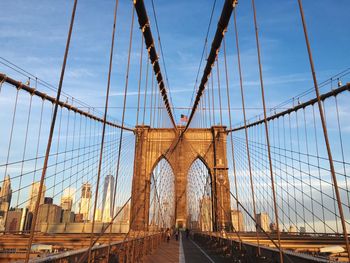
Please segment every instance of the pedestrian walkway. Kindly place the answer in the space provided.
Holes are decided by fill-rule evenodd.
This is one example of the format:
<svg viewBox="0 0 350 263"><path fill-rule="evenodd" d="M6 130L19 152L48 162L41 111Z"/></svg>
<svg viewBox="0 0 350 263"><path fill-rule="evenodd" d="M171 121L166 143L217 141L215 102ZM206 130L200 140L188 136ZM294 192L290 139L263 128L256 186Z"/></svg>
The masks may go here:
<svg viewBox="0 0 350 263"><path fill-rule="evenodd" d="M190 239L187 239L185 234L183 234L182 237L182 243L184 255L184 262L191 263L213 263L215 262L200 246Z"/></svg>
<svg viewBox="0 0 350 263"><path fill-rule="evenodd" d="M174 236L169 243L163 242L159 248L151 255L146 256L144 262L149 263L158 263L162 262L166 263L168 262L172 263L176 262L181 263L203 263L224 262L220 258L207 254L200 246L190 239L187 239L185 233L181 233L179 241L176 241Z"/></svg>
<svg viewBox="0 0 350 263"><path fill-rule="evenodd" d="M147 263L162 263L160 262L178 263L179 261L179 244L180 242L175 240L174 236L169 242L170 243L164 242L162 242L162 243L158 249L151 255L149 255L144 258L144 262Z"/></svg>

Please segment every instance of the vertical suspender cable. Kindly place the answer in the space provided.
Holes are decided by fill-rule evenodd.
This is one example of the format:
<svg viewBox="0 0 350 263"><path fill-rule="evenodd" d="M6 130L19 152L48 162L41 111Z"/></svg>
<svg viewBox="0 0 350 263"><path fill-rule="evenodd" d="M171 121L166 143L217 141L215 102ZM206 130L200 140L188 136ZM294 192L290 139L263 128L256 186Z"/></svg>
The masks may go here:
<svg viewBox="0 0 350 263"><path fill-rule="evenodd" d="M59 155L60 141L62 118L62 108L61 106L60 113L59 122L58 131L57 142L57 146L55 162L55 168L54 175L55 173L54 179L53 192L53 196L55 195L57 174L58 162Z"/></svg>
<svg viewBox="0 0 350 263"><path fill-rule="evenodd" d="M312 186L312 182L310 164L309 145L308 141L308 137L307 126L306 118L305 107L303 110L304 128L305 140L306 146L307 162L309 177L309 181L311 204L312 217L313 221L313 226L314 232L316 232L315 223L314 203L314 202Z"/></svg>
<svg viewBox="0 0 350 263"><path fill-rule="evenodd" d="M153 126L151 127L155 128L156 126L156 116L157 118L156 114L157 104L157 99L158 97L156 92L155 90L154 96L153 115Z"/></svg>
<svg viewBox="0 0 350 263"><path fill-rule="evenodd" d="M317 98L317 100L322 126L324 138L327 150L331 174L337 201L339 213L340 214L341 222L343 230L344 237L349 260L350 258L350 246L349 241L343 209L341 202L341 199L334 167L332 154L328 136L328 133L325 121L325 117L320 97L319 89L316 76L312 54L311 48L308 36L305 19L301 0L298 0L299 8L302 21L303 28L308 54L311 71L312 76L314 84L314 87Z"/></svg>
<svg viewBox="0 0 350 263"><path fill-rule="evenodd" d="M300 148L299 129L298 113L296 110L295 115L295 127L296 131L297 149L297 153L298 157L297 161L299 164L300 185L301 195L302 214L303 220L303 225L305 229L306 227L306 218L305 207L304 194L303 179L303 175L301 161L301 156L300 152L301 152ZM299 98L298 100L298 105L299 103Z"/></svg>
<svg viewBox="0 0 350 263"><path fill-rule="evenodd" d="M4 173L4 177L3 182L5 182L5 180L8 168L9 159L12 143L13 134L14 126L16 115L18 102L19 88L17 88L16 93L15 103L12 118L12 122L11 126L9 142L7 151L6 164ZM1 195L0 198L2 197Z"/></svg>
<svg viewBox="0 0 350 263"><path fill-rule="evenodd" d="M152 120L153 112L153 95L155 91L154 90L154 75L152 75L151 84L150 102L149 113L150 114L149 121L150 119L149 123L150 127L153 127L152 122L153 124L153 118Z"/></svg>
<svg viewBox="0 0 350 263"><path fill-rule="evenodd" d="M60 79L58 88L57 92L56 101L52 118L49 136L48 141L42 173L40 181L39 189L34 211L32 223L31 225L30 236L28 240L28 244L26 254L25 262L28 262L31 250L31 248L34 236L34 233L39 206L41 195L43 190L43 186L47 168L51 145L54 131L58 108L58 102L60 98L66 65L68 55L71 36L73 28L74 21L77 3L77 0L74 0L73 8L71 18L69 30L67 39L66 46L63 63L61 71Z"/></svg>
<svg viewBox="0 0 350 263"><path fill-rule="evenodd" d="M42 98L40 113L40 117L38 133L36 144L36 152L35 156L34 173L32 182L34 185L36 177L36 172L40 169L37 169L37 164L39 157L39 151L41 138L42 126L43 120L44 104L45 100L43 99Z"/></svg>
<svg viewBox="0 0 350 263"><path fill-rule="evenodd" d="M234 181L236 196L236 206L238 217L237 216L238 226L236 230L237 232L242 231L244 229L240 229L240 225L239 206L238 202L239 198L238 191L237 179L236 168L236 163L235 158L233 136L232 132L230 133L231 149L232 160L233 170ZM228 112L229 124L231 130L232 128L231 107L229 88L228 71L227 62L226 47L226 43L225 38L223 39L224 57L225 72L226 82L226 92L227 98Z"/></svg>
<svg viewBox="0 0 350 263"><path fill-rule="evenodd" d="M32 102L33 96L31 93L30 98L29 108L26 125L26 129L25 136L23 153L22 157L22 161L21 166L19 183L17 199L16 204L16 208L18 208L19 201L22 184L23 175L24 165L24 161L26 154L27 145L29 126L31 117L32 107Z"/></svg>
<svg viewBox="0 0 350 263"><path fill-rule="evenodd" d="M319 181L321 202L322 208L322 217L324 223L326 220L325 217L324 203L322 189L322 183L320 167L320 162L318 145L317 132L316 123L315 108L313 104L312 106L313 124L314 135L315 139L315 143L316 153L317 163L318 177ZM326 233L326 225L324 224L324 233Z"/></svg>
<svg viewBox="0 0 350 263"><path fill-rule="evenodd" d="M143 35L141 32L141 47L140 64L139 76L138 87L138 97L137 108L136 121L136 125L138 125L139 118L140 104L140 92L142 76L142 70L143 54L143 46L144 44L143 39Z"/></svg>
<svg viewBox="0 0 350 263"><path fill-rule="evenodd" d="M127 67L125 84L124 95L123 105L122 122L124 125L125 117L126 103L128 86L130 62L130 58L132 46L133 29L134 25L134 16L135 10L133 5L132 12L132 19L130 31L129 47ZM115 209L116 200L117 184L118 184L121 155L122 146L123 134L123 130L121 130L120 133L119 143L118 150L118 155L116 171L116 177L113 200L112 209L112 218L111 222L110 233L112 232L114 217L113 217ZM108 256L107 263L109 262L109 255L110 251L111 239L109 239L108 250Z"/></svg>
<svg viewBox="0 0 350 263"><path fill-rule="evenodd" d="M284 262L282 249L281 244L280 231L279 226L278 209L276 197L274 178L272 163L270 145L268 125L267 120L266 107L264 93L264 86L262 72L262 65L261 61L260 48L258 32L257 20L256 15L255 0L252 0L252 4L254 16L254 21L256 41L258 60L259 72L261 92L262 103L263 105L264 119L265 131L266 139L268 154L270 174L272 194L273 194L274 210L275 218L277 229L278 247L279 251L280 261L282 263Z"/></svg>
<svg viewBox="0 0 350 263"><path fill-rule="evenodd" d="M245 135L246 148L248 165L250 182L253 205L253 208L255 224L256 235L258 248L258 253L260 256L260 248L259 235L257 225L257 215L256 210L255 193L253 181L253 177L251 163L250 153L248 139L248 135L246 115L245 104L244 93L243 82L243 78L241 64L240 54L239 39L237 23L237 18L236 9L233 10L234 26L236 44L237 60L239 77L242 106L243 115L244 119ZM238 198L237 197L237 202L239 202Z"/></svg>
<svg viewBox="0 0 350 263"><path fill-rule="evenodd" d="M213 126L215 126L215 102L214 87L213 74L210 75L211 81L211 86L210 84L212 96L212 108L213 122Z"/></svg>
<svg viewBox="0 0 350 263"><path fill-rule="evenodd" d="M220 123L221 127L223 125L222 116L222 110L221 93L220 77L219 62L219 57L217 57L217 71L218 87L218 91L219 105L220 119Z"/></svg>
<svg viewBox="0 0 350 263"><path fill-rule="evenodd" d="M347 195L348 206L350 206L350 198L348 182L347 170L345 165L344 150L342 135L342 131L340 123L339 109L338 104L337 96L334 97L335 101L336 109L337 122L339 138L340 148L341 149L342 161L343 173L346 187ZM349 208L350 210L350 207Z"/></svg>
<svg viewBox="0 0 350 263"><path fill-rule="evenodd" d="M146 72L146 76L145 87L144 100L143 117L142 125L146 124L145 123L146 106L147 102L147 94L148 82L149 66L150 63L147 59Z"/></svg>
<svg viewBox="0 0 350 263"><path fill-rule="evenodd" d="M90 245L88 251L88 262L90 262L91 258L91 249L93 241L94 231L95 220L97 204L99 188L101 173L103 154L104 144L105 138L106 122L108 111L109 96L110 88L111 77L113 62L113 57L115 33L118 4L118 0L116 0L115 4L114 13L114 19L112 31L111 50L110 48L109 66L106 93L105 105L104 114L104 120L102 130L102 135L100 149L100 153L97 173L98 173L96 185L95 198L93 212L92 225L91 230L90 241Z"/></svg>
<svg viewBox="0 0 350 263"><path fill-rule="evenodd" d="M197 107L205 89L210 76L212 72L212 68L214 65L217 58L222 40L233 10L237 4L237 0L225 0L223 8L219 20L216 32L211 47L210 51L200 84L198 88L197 94L195 99L193 105L187 124L185 128L182 132L181 135L186 132L191 123L196 111Z"/></svg>

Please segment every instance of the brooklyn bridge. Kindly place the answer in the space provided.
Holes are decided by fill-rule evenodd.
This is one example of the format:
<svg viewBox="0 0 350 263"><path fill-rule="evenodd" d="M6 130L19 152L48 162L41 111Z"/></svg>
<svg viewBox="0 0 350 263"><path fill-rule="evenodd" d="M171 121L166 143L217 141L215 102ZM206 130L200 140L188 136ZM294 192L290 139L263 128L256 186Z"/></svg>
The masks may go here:
<svg viewBox="0 0 350 263"><path fill-rule="evenodd" d="M348 52L349 27L337 24L350 7L348 3L336 3L319 16L324 1L318 5L297 0L289 1L244 1L230 0L165 2L153 0L104 1L97 3L74 0L49 4L36 3L31 6L19 1L3 1L4 25L0 27L0 132L0 262L297 262L350 262L349 230L350 226L350 118L350 71L343 53L344 63L337 57L337 53ZM195 46L188 56L197 64L186 65L182 49ZM332 34L333 30L344 37L323 42L320 34ZM276 42L275 38L287 46L282 53ZM318 71L323 63L334 69Z"/></svg>

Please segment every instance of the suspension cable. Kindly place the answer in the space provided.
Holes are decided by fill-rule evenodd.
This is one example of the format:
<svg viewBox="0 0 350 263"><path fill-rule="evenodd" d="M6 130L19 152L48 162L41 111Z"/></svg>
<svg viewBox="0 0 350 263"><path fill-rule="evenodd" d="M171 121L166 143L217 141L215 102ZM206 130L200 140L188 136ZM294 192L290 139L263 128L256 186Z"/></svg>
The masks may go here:
<svg viewBox="0 0 350 263"><path fill-rule="evenodd" d="M102 129L102 133L100 153L98 168L97 180L96 184L95 199L93 211L92 225L91 229L90 246L88 250L88 262L90 262L91 258L91 246L93 242L94 231L96 211L97 207L97 202L98 198L99 188L101 173L103 154L103 149L105 137L105 132L106 126L104 121L103 126ZM105 121L107 117L108 109L109 98L110 88L110 82L112 70L113 60L113 55L115 35L117 15L118 5L119 0L116 0L115 4L114 13L114 18L112 32L112 36L110 52L109 63L109 67L107 81L106 96L105 103L104 120ZM133 22L133 14L132 16L131 36L130 39L132 36ZM133 13L134 15L134 10Z"/></svg>
<svg viewBox="0 0 350 263"><path fill-rule="evenodd" d="M231 106L230 97L229 86L228 71L227 60L226 47L226 43L225 38L223 39L224 57L225 74L226 82L226 91L228 110L229 126L231 130L232 124L232 120L230 106ZM233 169L234 183L237 200L239 200L238 189L237 180L236 167L235 154L235 150L233 140L233 136L231 132L230 135L231 149L232 161ZM240 228L240 218L238 215L238 231L242 231ZM238 202L236 202L236 205L237 213L239 209ZM234 11L234 17L235 15L235 9Z"/></svg>
<svg viewBox="0 0 350 263"><path fill-rule="evenodd" d="M57 115L58 107L58 103L56 103L54 107L53 117L52 118L46 153L39 187L37 200L36 201L30 233L30 237L29 237L26 255L25 262L29 262L29 260L34 234L36 223L41 195L43 190L43 186L46 173L51 146L55 125ZM74 0L73 8L71 18L69 30L67 39L66 46L63 63L61 71L60 79L58 88L57 92L56 101L58 102L61 94L64 76L66 65L71 37L74 21L77 3L77 0Z"/></svg>
<svg viewBox="0 0 350 263"><path fill-rule="evenodd" d="M203 61L204 55L207 56L207 45L209 33L212 21L213 16L215 9L216 4L216 0L214 0L210 15L209 22L207 30L206 35L204 42L204 46L203 47L200 61L197 72L196 76L195 83L192 94L191 99L191 105L192 105L194 97L194 93L195 94L198 81L198 79L201 67ZM188 108L189 111L192 108ZM188 113L189 115L189 112Z"/></svg>
<svg viewBox="0 0 350 263"><path fill-rule="evenodd" d="M348 259L350 259L350 248L349 239L347 231L343 208L341 204L341 200L340 193L338 188L338 184L333 161L332 153L329 141L327 127L326 128L325 116L322 105L316 75L312 54L311 48L307 31L304 13L301 0L298 0L298 2L303 28L305 40L307 48L312 77L313 79L315 92L316 94L318 107L321 120L323 133L327 151L332 179L337 202L343 230L344 238L348 255Z"/></svg>
<svg viewBox="0 0 350 263"><path fill-rule="evenodd" d="M139 73L138 88L138 94L137 105L136 122L136 127L139 123L139 119L140 105L140 91L141 87L142 73L143 51L144 47L143 36L141 33L141 48L140 63L139 61L140 67Z"/></svg>
<svg viewBox="0 0 350 263"><path fill-rule="evenodd" d="M164 83L159 63L159 58L156 51L154 42L147 13L143 0L135 0L133 1L138 17L138 19L141 30L143 33L147 51L149 55L149 59L153 67L154 74L156 78L158 83L159 91L163 97L163 101L168 113L170 119L174 128L177 129L172 110L168 97L167 93L167 89Z"/></svg>
<svg viewBox="0 0 350 263"><path fill-rule="evenodd" d="M259 73L260 81L261 95L263 107L264 116L265 134L267 145L268 155L270 174L272 194L273 194L274 210L275 218L277 230L278 246L280 258L280 262L282 263L284 262L282 249L281 246L281 241L279 225L279 221L277 203L276 197L274 177L271 157L269 132L267 119L266 108L264 89L263 77L262 74L262 67L260 51L260 45L259 40L257 20L256 13L255 0L252 0L252 3L254 19L255 32L257 52L258 59Z"/></svg>
<svg viewBox="0 0 350 263"><path fill-rule="evenodd" d="M6 75L2 73L0 73L0 81L6 82L16 87L29 93L29 94L37 96L43 99L43 100L47 100L55 104L57 103L58 105L67 109L85 116L90 118L99 122L103 122L103 119L99 117L98 116L85 111L81 110L82 107L77 107L72 105L67 102L65 102L58 100L54 97L50 96L45 93L38 90L29 86ZM131 128L127 127L123 127L120 125L114 122L110 121L106 121L106 123L110 126L127 130L132 132L135 131ZM92 107L83 107L89 109Z"/></svg>
<svg viewBox="0 0 350 263"><path fill-rule="evenodd" d="M128 56L128 58L126 76L124 93L123 106L122 121L122 125L124 124L125 118L125 114L127 98L127 94L129 81L129 77L130 63L132 44L132 35L134 23L134 8L133 6L131 29ZM117 164L116 171L116 179L114 192L112 208L112 213L111 211L112 216L113 216L115 208L116 198L118 179L119 179L120 167L121 153L123 137L123 130L121 130L119 139L118 154ZM107 263L109 262L109 257L111 246L111 238L109 239L108 248L108 256ZM112 225L113 225L113 219L112 217L111 224ZM112 233L112 227L110 229L110 233Z"/></svg>
<svg viewBox="0 0 350 263"><path fill-rule="evenodd" d="M295 112L308 106L316 104L318 100L318 98L316 97L305 102L294 105L294 103L292 107L278 113L276 113L268 117L267 116L267 121L270 121L275 119L289 114L293 112ZM334 97L346 91L350 91L350 83L348 83L343 86L332 90L326 93L320 95L320 100L323 101L331 97ZM247 128L264 123L264 119L260 120L247 124ZM244 125L238 127L228 130L226 131L228 132L235 132L244 129Z"/></svg>
<svg viewBox="0 0 350 263"><path fill-rule="evenodd" d="M255 195L252 169L250 156L250 152L248 140L248 134L247 123L245 105L245 99L243 83L243 78L240 53L239 38L237 22L237 17L236 8L233 12L234 26L235 37L237 57L238 70L239 76L240 89L242 105L242 110L244 122L244 129L245 135L246 149L248 165L250 182L251 189L251 193L253 205L253 206L254 217L257 222L256 202L255 199ZM259 235L257 227L256 228L256 234L258 249L258 253L260 256L260 248ZM237 198L237 203L238 201L238 196Z"/></svg>
<svg viewBox="0 0 350 263"><path fill-rule="evenodd" d="M193 118L199 104L200 100L212 71L212 67L213 67L217 58L221 44L223 38L231 16L233 10L237 4L237 0L225 0L225 2L221 14L217 27L216 33L212 43L211 49L209 55L207 59L207 63L204 70L200 85L199 85L196 97L186 126L182 133L183 135L187 131Z"/></svg>
<svg viewBox="0 0 350 263"><path fill-rule="evenodd" d="M217 73L218 89L218 93L219 105L220 119L220 123L221 127L223 125L222 114L222 110L221 93L220 76L219 61L219 57L218 57L216 62L217 66Z"/></svg>

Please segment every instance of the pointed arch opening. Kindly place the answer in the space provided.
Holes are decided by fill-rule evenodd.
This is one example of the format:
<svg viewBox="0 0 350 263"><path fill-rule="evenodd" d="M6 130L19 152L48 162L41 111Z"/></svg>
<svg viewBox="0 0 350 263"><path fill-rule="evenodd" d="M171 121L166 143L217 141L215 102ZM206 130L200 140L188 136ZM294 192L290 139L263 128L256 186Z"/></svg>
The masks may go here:
<svg viewBox="0 0 350 263"><path fill-rule="evenodd" d="M204 161L199 157L197 157L189 168L187 178L187 226L191 229L195 229L203 231L213 231L213 211L212 188L212 181L210 171Z"/></svg>
<svg viewBox="0 0 350 263"><path fill-rule="evenodd" d="M150 180L151 182L149 203L149 230L156 230L170 228L175 225L175 178L173 170L169 162L162 156L156 163L151 173Z"/></svg>

